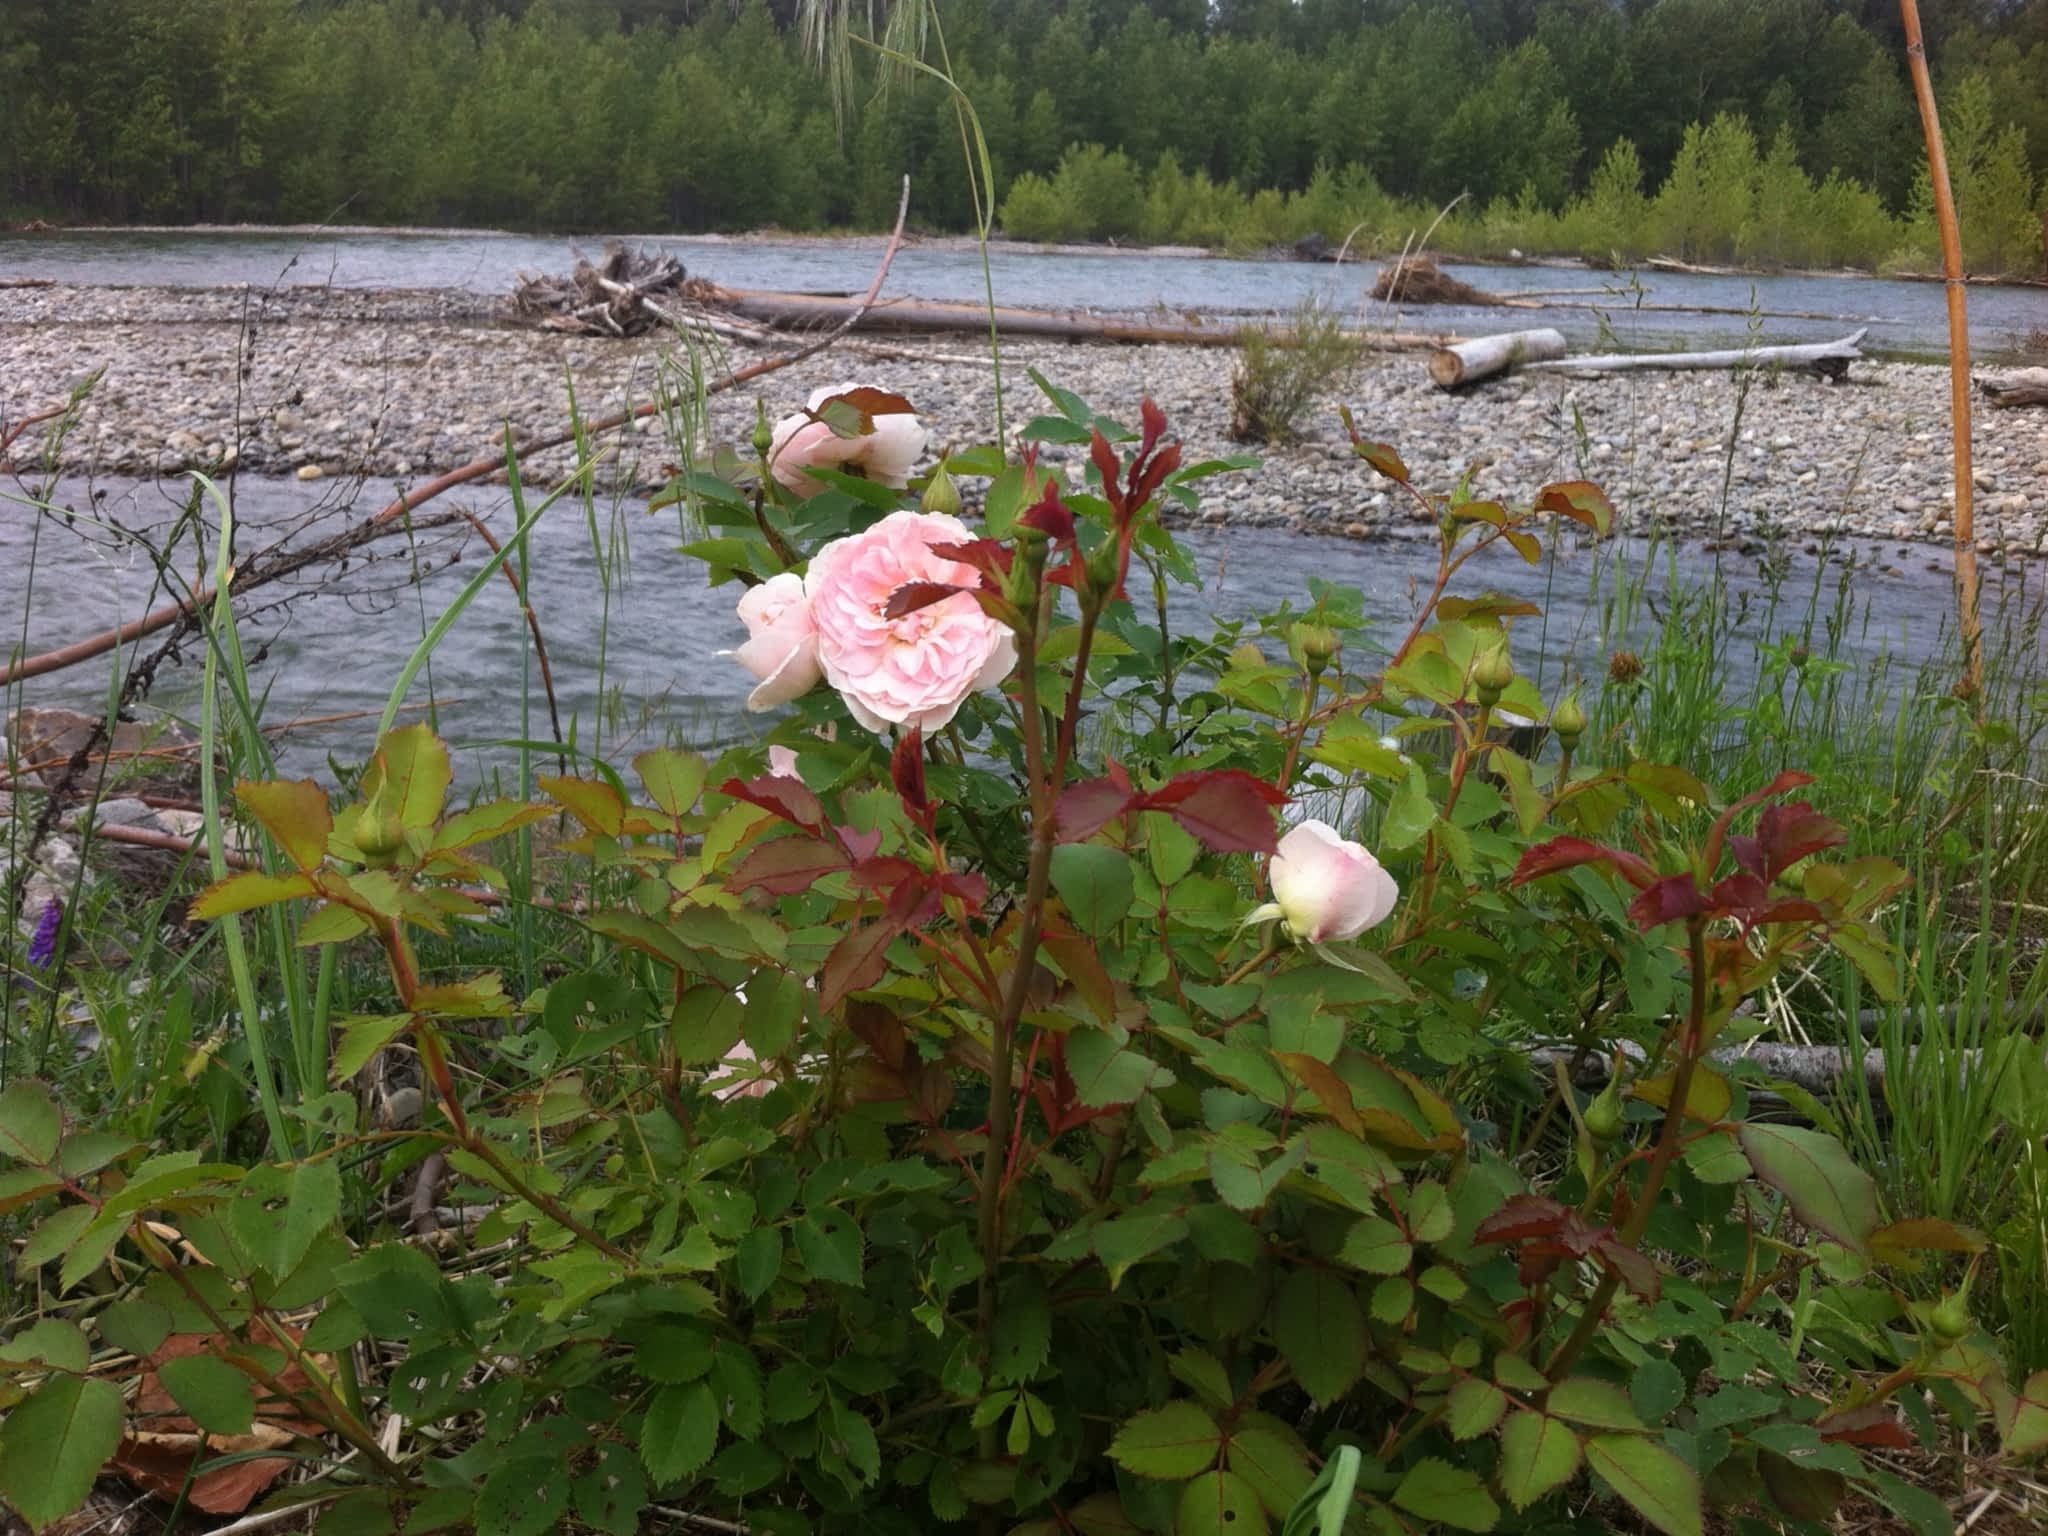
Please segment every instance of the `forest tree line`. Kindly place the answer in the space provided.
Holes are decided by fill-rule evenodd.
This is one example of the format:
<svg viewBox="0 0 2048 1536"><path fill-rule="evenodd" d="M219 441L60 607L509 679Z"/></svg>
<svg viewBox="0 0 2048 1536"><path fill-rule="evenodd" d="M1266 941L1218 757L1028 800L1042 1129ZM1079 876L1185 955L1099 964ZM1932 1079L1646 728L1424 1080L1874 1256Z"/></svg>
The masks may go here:
<svg viewBox="0 0 2048 1536"><path fill-rule="evenodd" d="M1933 238L1921 143L1891 0L937 0L950 58L987 131L1004 231L1021 238L1136 239L1250 249L1317 235L1370 250L1398 244L1456 198L1431 243L1454 252L1551 251L1777 264L1932 265ZM842 119L801 46L789 0L86 0L0 9L0 218L122 222L299 221L633 231L874 228L892 217L899 176L913 176L915 224L938 231L970 227L971 195L953 103L932 83L857 92ZM2048 177L2048 0L2013 5L1923 0L1973 268L2019 272L2039 268Z"/></svg>

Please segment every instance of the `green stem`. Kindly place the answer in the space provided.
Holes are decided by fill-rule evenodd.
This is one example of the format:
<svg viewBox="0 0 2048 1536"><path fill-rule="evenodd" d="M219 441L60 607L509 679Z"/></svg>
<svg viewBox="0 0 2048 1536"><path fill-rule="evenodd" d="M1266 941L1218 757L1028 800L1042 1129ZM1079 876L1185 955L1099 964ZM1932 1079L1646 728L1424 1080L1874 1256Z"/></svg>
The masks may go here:
<svg viewBox="0 0 2048 1536"><path fill-rule="evenodd" d="M1695 1069L1705 1049L1705 1021L1708 990L1705 920L1697 915L1688 921L1688 936L1692 973L1689 1011L1663 1127L1636 1204L1617 1236L1624 1245L1635 1246L1646 1231L1656 1200L1682 1139L1686 1105ZM1620 1283L1617 1272L1608 1269L1596 1287L1571 1334L1546 1363L1545 1374L1554 1383L1580 1357L1599 1328Z"/></svg>

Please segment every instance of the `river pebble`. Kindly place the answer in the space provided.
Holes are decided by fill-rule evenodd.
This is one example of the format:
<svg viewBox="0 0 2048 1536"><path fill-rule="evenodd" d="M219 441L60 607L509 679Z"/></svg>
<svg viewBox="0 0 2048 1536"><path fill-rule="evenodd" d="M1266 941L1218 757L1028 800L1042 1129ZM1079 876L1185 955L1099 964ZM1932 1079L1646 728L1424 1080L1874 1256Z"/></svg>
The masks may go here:
<svg viewBox="0 0 2048 1536"><path fill-rule="evenodd" d="M1028 368L1127 420L1147 393L1166 410L1192 461L1255 452L1260 470L1203 483L1202 522L1297 527L1367 539L1414 527L1427 514L1350 455L1336 407L1349 404L1362 434L1394 445L1423 489L1446 492L1465 475L1475 497L1526 502L1545 482L1585 476L1602 483L1631 529L1717 539L1840 533L1945 543L1950 504L1946 369L1903 363L1860 363L1841 387L1802 375L1646 374L1588 380L1530 374L1451 397L1431 387L1416 355L1377 356L1308 412L1301 443L1255 449L1228 439L1233 349L1028 342L1003 347L1011 438L1050 407L1025 374ZM55 462L64 472L143 475L235 467L243 475L423 478L492 452L506 425L548 436L567 423L569 390L587 420L688 391L690 357L671 335L616 342L542 332L514 323L498 300L446 290L55 288L0 290L0 423L59 406L97 370L105 370L63 433L31 428L12 450L20 472ZM886 384L919 404L936 448L984 440L995 421L994 373L971 338L853 343L713 398L696 446L745 441L759 397L772 417L796 407L813 386L853 379ZM1978 535L1985 548L2010 554L2048 552L2048 411L1981 411L1975 429ZM671 430L625 433L601 472L607 485L656 485L683 456ZM523 479L550 482L571 469L571 451L551 448L522 457ZM1047 447L1047 460L1079 464L1080 449ZM732 367L763 355L735 347Z"/></svg>

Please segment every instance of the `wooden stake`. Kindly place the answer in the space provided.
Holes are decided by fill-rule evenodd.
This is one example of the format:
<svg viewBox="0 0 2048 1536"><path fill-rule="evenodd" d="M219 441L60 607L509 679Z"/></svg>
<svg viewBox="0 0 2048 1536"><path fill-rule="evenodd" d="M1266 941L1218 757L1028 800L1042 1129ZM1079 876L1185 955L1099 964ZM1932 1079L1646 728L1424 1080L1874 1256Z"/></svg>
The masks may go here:
<svg viewBox="0 0 2048 1536"><path fill-rule="evenodd" d="M1952 533L1959 626L1965 647L1964 670L1957 692L1976 701L1976 712L1982 716L1983 660L1978 568L1974 532L1970 377L1966 287L1959 225L1946 161L1942 132L1929 72L1917 0L1900 0L1908 64L1923 129L1942 252L1950 346L1952 432L1955 491Z"/></svg>

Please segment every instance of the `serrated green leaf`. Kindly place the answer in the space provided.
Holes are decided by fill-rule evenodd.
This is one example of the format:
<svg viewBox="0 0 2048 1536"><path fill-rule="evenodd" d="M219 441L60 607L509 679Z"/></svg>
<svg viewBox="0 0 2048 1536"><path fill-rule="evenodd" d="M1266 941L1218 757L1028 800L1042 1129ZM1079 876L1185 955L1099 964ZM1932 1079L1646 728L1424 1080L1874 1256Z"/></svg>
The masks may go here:
<svg viewBox="0 0 2048 1536"><path fill-rule="evenodd" d="M542 1536L547 1531L556 1529L570 1502L571 1476L560 1460L552 1458L523 1457L494 1465L485 1479L475 1504L475 1536Z"/></svg>
<svg viewBox="0 0 2048 1536"><path fill-rule="evenodd" d="M1638 1436L1604 1435L1590 1439L1584 1448L1588 1464L1637 1513L1668 1536L1703 1536L1703 1514L1700 1482L1693 1469L1659 1442Z"/></svg>
<svg viewBox="0 0 2048 1536"><path fill-rule="evenodd" d="M641 1459L656 1485L676 1482L700 1469L714 1453L720 1428L716 1397L708 1383L663 1386L650 1401L642 1426L640 1445Z"/></svg>
<svg viewBox="0 0 2048 1536"><path fill-rule="evenodd" d="M1659 1423L1683 1401L1686 1388L1685 1377L1671 1361L1653 1357L1638 1367L1631 1379L1629 1391L1632 1406L1643 1421L1650 1424Z"/></svg>
<svg viewBox="0 0 2048 1536"><path fill-rule="evenodd" d="M1555 1384L1544 1405L1550 1415L1592 1428L1625 1431L1643 1429L1626 1392L1615 1384L1589 1377L1573 1377Z"/></svg>
<svg viewBox="0 0 2048 1536"><path fill-rule="evenodd" d="M1268 1529L1267 1514L1251 1483L1229 1471L1210 1471L1197 1476L1183 1489L1175 1511L1174 1536L1263 1536Z"/></svg>
<svg viewBox="0 0 2048 1536"><path fill-rule="evenodd" d="M793 1226L793 1237L799 1259L812 1277L857 1288L862 1285L862 1233L852 1217L839 1210L827 1208L802 1217Z"/></svg>
<svg viewBox="0 0 2048 1536"><path fill-rule="evenodd" d="M17 1078L0 1091L0 1155L39 1166L48 1164L55 1156L61 1136L62 1114L47 1087L35 1079Z"/></svg>
<svg viewBox="0 0 2048 1536"><path fill-rule="evenodd" d="M0 1426L0 1494L37 1531L80 1508L100 1471L118 1447L123 1429L124 1402L120 1388L110 1381L73 1375L51 1376L24 1401L11 1408Z"/></svg>
<svg viewBox="0 0 2048 1536"><path fill-rule="evenodd" d="M1505 1393L1497 1386L1480 1378L1466 1377L1455 1384L1446 1398L1444 1421L1446 1430L1455 1440L1468 1440L1490 1432L1507 1412L1509 1401Z"/></svg>
<svg viewBox="0 0 2048 1536"><path fill-rule="evenodd" d="M249 1377L225 1361L209 1354L194 1354L166 1361L157 1369L161 1383L188 1416L206 1432L230 1436L247 1434L252 1426L256 1401Z"/></svg>
<svg viewBox="0 0 2048 1536"><path fill-rule="evenodd" d="M1333 1403L1345 1393L1364 1371L1368 1344L1366 1328L1354 1291L1338 1273L1317 1269L1295 1269L1277 1290L1268 1315L1273 1339L1303 1388L1320 1404Z"/></svg>
<svg viewBox="0 0 2048 1536"><path fill-rule="evenodd" d="M1362 1218L1351 1227L1337 1256L1340 1262L1366 1273L1381 1276L1405 1273L1412 1259L1413 1247L1407 1236L1393 1222L1381 1217L1368 1215Z"/></svg>
<svg viewBox="0 0 2048 1536"><path fill-rule="evenodd" d="M1144 1411L1126 1420L1110 1444L1109 1456L1128 1470L1142 1477L1173 1481L1192 1477L1214 1464L1222 1445L1221 1431L1209 1413L1192 1401L1176 1400L1156 1409Z"/></svg>
<svg viewBox="0 0 2048 1536"><path fill-rule="evenodd" d="M353 1077L387 1044L413 1022L413 1015L405 1014L354 1017L340 1021L340 1037L331 1060L330 1081L341 1082Z"/></svg>
<svg viewBox="0 0 2048 1536"><path fill-rule="evenodd" d="M1516 1509L1524 1510L1568 1481L1577 1472L1581 1458L1580 1438L1567 1426L1536 1411L1516 1411L1501 1432L1501 1452L1498 1475L1502 1492Z"/></svg>
<svg viewBox="0 0 2048 1536"><path fill-rule="evenodd" d="M1747 1123L1738 1128L1740 1144L1760 1180L1783 1193L1801 1223L1861 1253L1881 1220L1875 1182L1868 1173L1856 1166L1838 1140L1819 1131L1777 1124Z"/></svg>
<svg viewBox="0 0 2048 1536"><path fill-rule="evenodd" d="M1304 1446L1284 1424L1266 1420L1264 1415L1252 1414L1230 1432L1225 1453L1226 1467L1252 1487L1269 1514L1276 1519L1284 1518L1304 1494L1314 1479Z"/></svg>
<svg viewBox="0 0 2048 1536"><path fill-rule="evenodd" d="M1499 1508L1476 1473L1432 1457L1412 1465L1391 1497L1396 1506L1423 1519L1465 1531L1488 1532L1499 1518Z"/></svg>
<svg viewBox="0 0 2048 1536"><path fill-rule="evenodd" d="M1060 844L1051 855L1051 883L1080 930L1098 939L1112 932L1131 909L1134 886L1130 857L1119 849L1097 844Z"/></svg>
<svg viewBox="0 0 2048 1536"><path fill-rule="evenodd" d="M61 1207L43 1220L24 1242L17 1258L17 1271L24 1275L68 1252L86 1228L92 1224L98 1212L92 1205L77 1204Z"/></svg>
<svg viewBox="0 0 2048 1536"><path fill-rule="evenodd" d="M285 1168L267 1164L251 1170L228 1205L229 1224L236 1241L250 1260L275 1277L288 1276L301 1262L317 1237L331 1225L339 1211L341 1192L339 1167L331 1158Z"/></svg>

